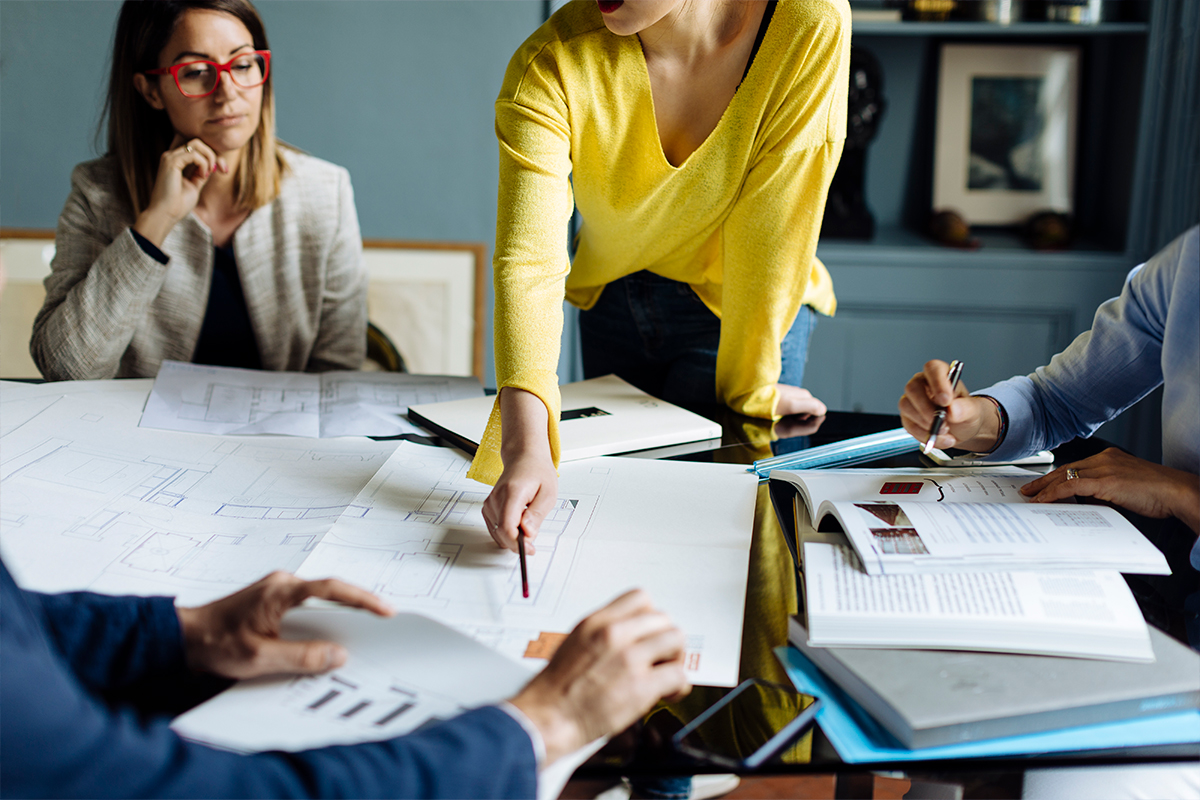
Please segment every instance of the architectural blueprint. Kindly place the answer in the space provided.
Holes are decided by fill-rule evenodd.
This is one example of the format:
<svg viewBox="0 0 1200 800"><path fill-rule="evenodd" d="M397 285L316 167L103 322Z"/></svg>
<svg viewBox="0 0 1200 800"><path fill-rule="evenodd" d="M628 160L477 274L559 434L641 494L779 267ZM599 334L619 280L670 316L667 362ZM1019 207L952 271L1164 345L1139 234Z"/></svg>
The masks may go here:
<svg viewBox="0 0 1200 800"><path fill-rule="evenodd" d="M90 590L111 593L176 595L185 605L206 601L235 590L275 569L294 570L339 516L365 512L350 506L355 496L396 446L364 439L314 440L204 436L142 429L136 425L146 393L124 392L18 396L8 402L0 393L0 415L7 419L10 404L18 404L22 421L0 437L0 552L23 587L45 591ZM42 408L31 415L31 403Z"/></svg>
<svg viewBox="0 0 1200 800"><path fill-rule="evenodd" d="M0 391L0 553L20 584L33 590L173 595L189 606L229 594L274 569L292 570L304 577L338 577L372 590L399 609L419 612L449 624L507 655L540 666L578 621L628 589L641 586L687 635L687 666L695 683L729 686L736 682L757 480L740 466L606 457L562 465L558 498L529 555L530 598L521 597L518 557L497 548L484 528L480 508L490 488L465 478L468 457L446 448L352 438L229 437L139 428L144 390L81 391Z"/></svg>
<svg viewBox="0 0 1200 800"><path fill-rule="evenodd" d="M482 389L475 378L378 372L338 371L316 374L252 370L196 365L166 360L161 367L140 423L143 427L211 434L279 434L322 438L355 435L387 436L421 431L404 417L409 405L483 396Z"/></svg>
<svg viewBox="0 0 1200 800"><path fill-rule="evenodd" d="M336 576L374 591L397 608L428 615L453 626L516 658L544 659L579 620L629 588L643 587L689 636L687 660L693 682L727 686L736 683L756 482L741 466L612 458L594 459L562 465L558 500L536 540L536 553L528 558L530 598L522 598L517 555L497 548L485 529L479 509L489 488L464 478L469 459L455 451L403 442L343 515L308 555L297 573L306 578Z"/></svg>
<svg viewBox="0 0 1200 800"><path fill-rule="evenodd" d="M242 682L175 719L171 727L186 738L239 752L288 751L390 738L455 715L463 710L511 698L530 680L533 671L430 619L407 613L385 620L357 611L301 608L288 614L284 622L283 637L337 641L348 650L346 665L322 676L291 678L266 678ZM538 800L557 799L573 771L606 742L602 738L544 768L538 775Z"/></svg>
<svg viewBox="0 0 1200 800"><path fill-rule="evenodd" d="M246 681L177 719L172 727L189 738L245 752L279 749L292 751L319 746L377 740L401 735L436 719L447 718L473 706L511 697L531 678L532 671L426 617L407 613L385 620L363 612L322 608L297 610L287 616L283 633L286 638L333 640L345 646L350 656L346 664L330 673L308 677L274 678Z"/></svg>

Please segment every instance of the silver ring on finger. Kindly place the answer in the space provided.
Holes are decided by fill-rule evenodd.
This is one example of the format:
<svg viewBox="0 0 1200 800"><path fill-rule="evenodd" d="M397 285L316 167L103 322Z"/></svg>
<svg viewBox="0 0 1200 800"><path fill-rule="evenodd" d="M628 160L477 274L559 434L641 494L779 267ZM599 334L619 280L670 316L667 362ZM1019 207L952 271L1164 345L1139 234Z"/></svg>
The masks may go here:
<svg viewBox="0 0 1200 800"><path fill-rule="evenodd" d="M1066 481L1075 480L1079 478L1079 473L1077 469L1068 467L1066 471Z"/></svg>
<svg viewBox="0 0 1200 800"><path fill-rule="evenodd" d="M189 142L185 147L185 151L190 154L195 152L194 151L192 147Z"/></svg>

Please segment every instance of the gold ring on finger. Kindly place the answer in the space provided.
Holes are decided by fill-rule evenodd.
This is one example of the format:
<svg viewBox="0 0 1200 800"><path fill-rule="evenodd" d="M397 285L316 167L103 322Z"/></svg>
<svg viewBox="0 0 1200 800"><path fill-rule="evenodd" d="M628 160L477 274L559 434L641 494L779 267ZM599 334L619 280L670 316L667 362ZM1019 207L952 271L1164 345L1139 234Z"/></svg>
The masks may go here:
<svg viewBox="0 0 1200 800"><path fill-rule="evenodd" d="M1066 473L1066 480L1075 480L1079 478L1079 473L1077 469L1073 468L1067 468Z"/></svg>

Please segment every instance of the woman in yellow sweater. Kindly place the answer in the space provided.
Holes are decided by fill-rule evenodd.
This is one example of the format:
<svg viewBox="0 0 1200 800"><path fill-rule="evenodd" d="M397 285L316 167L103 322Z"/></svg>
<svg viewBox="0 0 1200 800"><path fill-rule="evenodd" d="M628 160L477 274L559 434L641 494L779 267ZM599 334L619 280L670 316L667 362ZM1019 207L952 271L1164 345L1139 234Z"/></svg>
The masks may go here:
<svg viewBox="0 0 1200 800"><path fill-rule="evenodd" d="M560 400L556 373L564 296L579 308L588 375L615 372L667 400L723 403L747 415L770 418L799 413L823 414L826 407L799 386L814 310L831 315L836 304L828 274L814 255L827 193L845 138L850 16L846 0L577 0L555 14L513 55L496 106L500 172L495 272L495 343L499 398L469 475L495 486L482 512L497 543L515 550L519 530L530 545L556 496ZM574 207L583 217L573 261L569 259L566 232Z"/></svg>

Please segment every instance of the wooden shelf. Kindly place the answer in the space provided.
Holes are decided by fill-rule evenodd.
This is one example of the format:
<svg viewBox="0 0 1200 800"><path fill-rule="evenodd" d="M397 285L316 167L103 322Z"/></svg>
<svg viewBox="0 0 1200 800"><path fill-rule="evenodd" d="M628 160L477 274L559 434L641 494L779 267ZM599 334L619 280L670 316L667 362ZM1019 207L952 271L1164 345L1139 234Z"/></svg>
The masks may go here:
<svg viewBox="0 0 1200 800"><path fill-rule="evenodd" d="M852 25L853 35L930 37L935 36L976 37L1040 37L1053 38L1102 36L1118 34L1146 34L1149 30L1148 23L1132 22L1120 22L1089 24L1080 24L1045 22L1020 22L1006 25L984 22L903 22L859 22Z"/></svg>
<svg viewBox="0 0 1200 800"><path fill-rule="evenodd" d="M986 229L975 231L975 235L981 242L981 247L974 250L960 249L939 245L926 237L899 226L881 226L872 240L821 239L816 255L827 265L918 267L1094 270L1099 269L1127 269L1133 266L1127 254L1103 248L1085 239L1076 242L1070 249L1061 251L1041 251L1030 249L1016 232L1002 229Z"/></svg>

